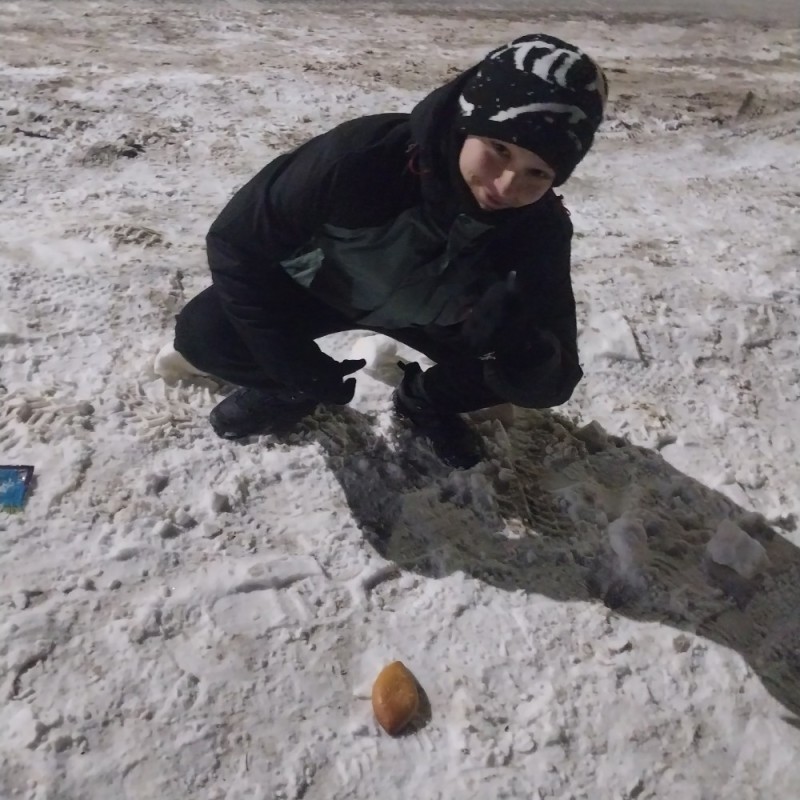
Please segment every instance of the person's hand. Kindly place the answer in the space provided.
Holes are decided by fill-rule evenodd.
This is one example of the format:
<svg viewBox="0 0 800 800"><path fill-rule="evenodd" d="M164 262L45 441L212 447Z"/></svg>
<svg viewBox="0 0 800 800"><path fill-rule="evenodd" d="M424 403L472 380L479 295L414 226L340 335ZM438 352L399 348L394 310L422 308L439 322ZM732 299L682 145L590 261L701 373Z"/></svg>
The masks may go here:
<svg viewBox="0 0 800 800"><path fill-rule="evenodd" d="M461 334L467 345L475 354L481 355L494 349L493 342L497 333L508 319L513 305L517 300L516 272L511 270L506 277L490 286L475 304L469 315L462 324Z"/></svg>
<svg viewBox="0 0 800 800"><path fill-rule="evenodd" d="M499 397L506 401L522 407L541 408L562 403L564 399L553 402L560 392L559 385L563 378L562 353L560 342L552 332L544 330L534 330L526 341L521 342L518 349L497 354L495 358L484 361L483 372L486 383Z"/></svg>
<svg viewBox="0 0 800 800"><path fill-rule="evenodd" d="M557 337L550 331L539 329L533 329L525 339L521 339L517 342L517 346L508 352L499 352L495 359L510 370L537 370L559 356L561 349Z"/></svg>
<svg viewBox="0 0 800 800"><path fill-rule="evenodd" d="M299 388L321 402L330 404L345 405L351 401L354 395L356 383L356 378L342 379L367 365L365 359L337 361L332 358L327 358L298 384Z"/></svg>

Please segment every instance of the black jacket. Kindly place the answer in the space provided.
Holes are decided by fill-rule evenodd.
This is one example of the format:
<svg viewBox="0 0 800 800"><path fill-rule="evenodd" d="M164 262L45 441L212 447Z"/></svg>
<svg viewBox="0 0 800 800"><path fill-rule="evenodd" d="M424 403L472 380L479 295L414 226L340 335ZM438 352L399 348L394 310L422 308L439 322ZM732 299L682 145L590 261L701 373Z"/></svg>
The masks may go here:
<svg viewBox="0 0 800 800"><path fill-rule="evenodd" d="M206 239L213 281L227 314L257 360L287 381L323 356L314 343L300 342L270 327L269 271L282 268L311 292L352 319L354 325L387 329L416 326L456 330L490 286L516 270L518 298L493 337L475 355L485 355L484 380L501 397L522 406L547 407L566 402L582 374L578 363L574 301L570 281L570 245L572 227L565 209L552 191L533 206L491 213L480 210L457 171L457 155L462 141L453 130L456 100L472 69L424 98L410 114L382 114L350 120L275 159L239 190L213 224Z"/></svg>

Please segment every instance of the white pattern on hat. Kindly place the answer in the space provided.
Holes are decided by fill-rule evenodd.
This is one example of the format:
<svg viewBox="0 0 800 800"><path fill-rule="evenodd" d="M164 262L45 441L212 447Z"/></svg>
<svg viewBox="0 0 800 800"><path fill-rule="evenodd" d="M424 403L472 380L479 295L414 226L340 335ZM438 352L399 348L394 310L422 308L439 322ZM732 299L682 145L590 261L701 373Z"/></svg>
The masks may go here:
<svg viewBox="0 0 800 800"><path fill-rule="evenodd" d="M459 98L460 109L463 116L470 116L475 108L475 104L468 101L461 95Z"/></svg>
<svg viewBox="0 0 800 800"><path fill-rule="evenodd" d="M519 106L499 111L488 119L494 122L503 122L510 119L513 119L525 113L543 112L564 113L570 114L570 124L574 124L588 117L579 107L572 105L556 103L532 103L523 106Z"/></svg>
<svg viewBox="0 0 800 800"><path fill-rule="evenodd" d="M563 88L568 88L567 75L572 66L585 56L581 51L559 48L549 42L535 41L513 43L495 53L492 58L498 58L510 50L514 52L514 66L521 71L528 71L548 82L555 82ZM532 50L551 50L549 54L536 57L530 67L526 68L525 61ZM562 65L555 72L551 74L552 67L562 56L566 56Z"/></svg>
<svg viewBox="0 0 800 800"><path fill-rule="evenodd" d="M603 107L605 107L607 99L607 81L604 73L597 63L590 59L596 71L596 79L586 86L587 91L597 91L600 96Z"/></svg>
<svg viewBox="0 0 800 800"><path fill-rule="evenodd" d="M567 134L573 142L575 146L578 153L583 153L584 149L583 143L580 139L572 130L568 130Z"/></svg>

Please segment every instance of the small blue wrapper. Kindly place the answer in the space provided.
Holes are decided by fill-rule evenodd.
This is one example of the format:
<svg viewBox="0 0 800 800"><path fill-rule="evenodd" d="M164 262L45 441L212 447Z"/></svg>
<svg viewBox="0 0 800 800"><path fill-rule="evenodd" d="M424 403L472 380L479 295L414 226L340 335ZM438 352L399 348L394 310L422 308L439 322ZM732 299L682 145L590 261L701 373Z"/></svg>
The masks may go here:
<svg viewBox="0 0 800 800"><path fill-rule="evenodd" d="M26 465L0 465L0 508L9 509L19 509L23 507L27 493L34 471L34 467Z"/></svg>

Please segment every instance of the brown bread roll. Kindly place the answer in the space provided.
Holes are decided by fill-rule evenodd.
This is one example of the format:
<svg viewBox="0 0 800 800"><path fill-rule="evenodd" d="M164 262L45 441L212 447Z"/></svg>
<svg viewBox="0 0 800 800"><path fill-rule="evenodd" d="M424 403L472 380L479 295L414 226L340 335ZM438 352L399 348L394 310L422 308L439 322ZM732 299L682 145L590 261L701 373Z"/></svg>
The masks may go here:
<svg viewBox="0 0 800 800"><path fill-rule="evenodd" d="M405 728L417 713L419 706L419 694L415 678L402 662L396 661L386 666L379 674L373 685L372 694L372 703L375 716L381 726L391 735L397 735Z"/></svg>

